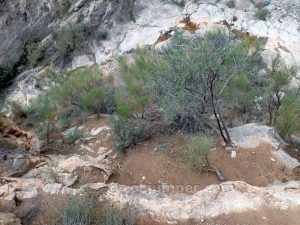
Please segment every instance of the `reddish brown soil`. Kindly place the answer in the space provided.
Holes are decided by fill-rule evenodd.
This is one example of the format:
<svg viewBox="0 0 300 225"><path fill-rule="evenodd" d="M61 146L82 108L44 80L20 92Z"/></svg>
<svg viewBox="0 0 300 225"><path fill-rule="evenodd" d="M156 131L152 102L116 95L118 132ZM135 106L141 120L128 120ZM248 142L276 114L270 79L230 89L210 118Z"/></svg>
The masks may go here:
<svg viewBox="0 0 300 225"><path fill-rule="evenodd" d="M157 137L130 150L120 156L119 162L119 166L109 181L127 185L139 185L141 184L148 185L152 188L164 191L194 193L204 188L210 184L219 184L220 182L215 173L211 172L192 170L182 163L182 157L185 145L190 139L181 134L177 134L164 140L164 137ZM209 155L210 163L221 170L225 178L229 181L242 180L252 185L261 186L266 186L273 183L284 182L295 178L291 170L286 169L284 165L277 160L274 162L270 159L275 157L271 155L271 147L263 143L258 149L237 149L237 156L234 160L230 157L230 153L226 152L222 147L216 147L218 148ZM175 185L175 189L165 188L163 190L161 183L165 183L169 185Z"/></svg>

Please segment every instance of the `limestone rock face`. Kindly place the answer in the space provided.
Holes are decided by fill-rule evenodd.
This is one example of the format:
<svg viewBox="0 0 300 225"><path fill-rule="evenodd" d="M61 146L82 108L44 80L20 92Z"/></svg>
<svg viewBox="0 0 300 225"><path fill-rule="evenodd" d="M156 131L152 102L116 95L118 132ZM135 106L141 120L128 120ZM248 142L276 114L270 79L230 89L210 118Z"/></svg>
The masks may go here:
<svg viewBox="0 0 300 225"><path fill-rule="evenodd" d="M20 53L21 53L25 43L33 39L42 39L49 34L49 25L55 18L55 14L52 2L53 1L27 0L22 1L18 0L5 0L0 2L0 40L1 38L0 46L0 66L2 66L12 57L16 57Z"/></svg>
<svg viewBox="0 0 300 225"><path fill-rule="evenodd" d="M261 188L252 186L240 181L222 183L219 185L211 185L193 195L181 194L169 195L150 189L140 186L129 187L116 184L111 184L106 195L108 199L118 205L124 206L128 205L138 212L147 214L157 220L184 221L190 219L200 220L203 218L215 217L222 214L226 214L244 212L248 210L255 210L262 206L266 206L272 209L285 210L291 208L300 206L300 183L293 181L285 184L274 186Z"/></svg>

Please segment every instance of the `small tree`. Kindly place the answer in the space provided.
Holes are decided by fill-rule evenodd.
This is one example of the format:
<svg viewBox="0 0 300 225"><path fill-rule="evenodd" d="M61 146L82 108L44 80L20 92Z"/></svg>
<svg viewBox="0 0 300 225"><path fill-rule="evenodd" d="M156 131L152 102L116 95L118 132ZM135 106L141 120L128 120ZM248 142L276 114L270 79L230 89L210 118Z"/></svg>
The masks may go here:
<svg viewBox="0 0 300 225"><path fill-rule="evenodd" d="M257 72L261 57L257 49L251 49L242 41L237 40L225 35L222 31L218 30L217 31L209 32L203 37L186 37L180 33L176 33L168 47L159 52L152 50L148 50L147 54L154 59L148 57L149 65L145 65L143 75L146 81L151 80L151 84L155 90L157 98L164 108L169 117L173 118L179 114L181 117L186 116L199 125L195 126L196 130L206 127L212 128L208 118L210 111L214 114L220 134L227 145L232 145L231 140L224 120L222 114L222 109L224 105L223 98L223 90L232 88L231 81L241 74L246 74L246 78L252 77Z"/></svg>
<svg viewBox="0 0 300 225"><path fill-rule="evenodd" d="M141 112L141 118L145 117L144 116L145 110L150 100L151 91L148 84L146 82L144 74L148 72L146 64L148 63L147 57L145 51L141 49L138 49L134 59L136 63L128 64L124 57L119 58L119 64L120 70L124 83L125 83L124 88L119 89L119 90L116 94L117 113L127 116L135 112Z"/></svg>
<svg viewBox="0 0 300 225"><path fill-rule="evenodd" d="M48 143L50 140L50 127L55 121L57 106L52 100L52 98L51 93L44 93L38 98L31 102L30 108L34 113L34 120L39 123L42 123L46 125L46 137Z"/></svg>
<svg viewBox="0 0 300 225"><path fill-rule="evenodd" d="M114 130L114 137L116 144L116 149L119 150L126 150L125 149L149 138L151 135L150 131L152 126L151 121L148 121L145 117L145 112L148 105L151 100L151 95L152 91L149 84L147 83L145 74L149 73L149 68L152 68L147 54L142 49L138 49L134 59L134 63L128 63L124 57L119 58L119 67L124 83L124 85L116 90L114 98L116 107L117 118L115 117L111 119L111 123Z"/></svg>

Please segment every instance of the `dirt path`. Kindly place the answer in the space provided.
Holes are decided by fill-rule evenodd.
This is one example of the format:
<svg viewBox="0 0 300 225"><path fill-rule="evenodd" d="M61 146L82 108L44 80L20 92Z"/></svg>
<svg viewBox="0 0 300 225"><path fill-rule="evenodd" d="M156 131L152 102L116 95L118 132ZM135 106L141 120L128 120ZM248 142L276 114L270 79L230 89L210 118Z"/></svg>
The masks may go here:
<svg viewBox="0 0 300 225"><path fill-rule="evenodd" d="M113 176L111 177L110 182L114 182L127 185L147 185L154 189L172 193L181 192L191 194L196 192L211 184L218 184L220 182L214 173L204 172L192 170L182 163L182 159L185 143L188 143L189 138L181 134L177 134L168 139L162 137L158 137L146 143L141 144L135 148L120 156L118 166ZM210 154L210 163L220 168L227 181L244 181L252 185L259 186L266 186L270 184L285 182L294 179L295 177L292 171L288 169L271 154L272 148L266 144L262 144L258 149L238 149L236 159L231 158L229 153L225 151L221 146Z"/></svg>

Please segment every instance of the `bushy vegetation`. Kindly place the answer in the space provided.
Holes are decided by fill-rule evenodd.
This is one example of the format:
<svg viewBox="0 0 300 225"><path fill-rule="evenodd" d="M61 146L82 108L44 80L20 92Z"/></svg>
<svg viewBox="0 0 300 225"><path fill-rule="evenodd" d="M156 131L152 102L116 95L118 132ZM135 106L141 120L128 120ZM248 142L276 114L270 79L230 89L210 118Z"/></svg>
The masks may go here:
<svg viewBox="0 0 300 225"><path fill-rule="evenodd" d="M138 94L141 96L151 96L157 104L163 107L165 118L177 123L178 128L186 131L190 131L194 132L211 130L213 126L209 121L208 117L213 113L217 122L219 130L226 143L230 144L231 140L226 130L226 126L222 116L221 108L224 106L224 93L236 89L244 89L245 96L243 99L236 97L236 104L242 108L254 99L249 98L248 92L251 85L255 80L255 75L259 67L261 58L257 48L253 48L250 54L250 47L245 42L228 38L223 32L219 31L209 32L203 37L186 37L181 33L176 33L168 47L160 51L149 49L138 50L134 62L128 66L131 69L130 74L139 72L138 76L134 78L139 81L130 83L140 84L141 90L135 89L136 93L132 92L131 94L141 99ZM143 116L144 101L140 101L137 105L141 106L140 112ZM136 111L134 104L139 101L133 101L133 107L130 111ZM119 106L118 101L116 101L117 111ZM150 97L144 97L149 101ZM232 100L232 98L227 98L227 100ZM128 88L128 84L124 85Z"/></svg>
<svg viewBox="0 0 300 225"><path fill-rule="evenodd" d="M73 129L68 130L65 136L65 141L66 143L71 145L73 144L79 139L84 137L84 132L80 130L77 128Z"/></svg>
<svg viewBox="0 0 300 225"><path fill-rule="evenodd" d="M113 208L102 203L100 203L96 195L92 193L89 193L84 196L79 198L80 197L70 197L67 202L62 209L58 210L61 212L58 219L59 224L66 225L95 225L93 224L102 225L135 225L135 217L132 213L128 212L123 212L117 208Z"/></svg>
<svg viewBox="0 0 300 225"><path fill-rule="evenodd" d="M226 6L230 8L234 8L236 5L236 4L235 0L230 0L226 2Z"/></svg>
<svg viewBox="0 0 300 225"><path fill-rule="evenodd" d="M115 146L116 150L121 151L134 146L140 142L149 139L151 135L151 128L152 128L151 124L146 121L141 120L137 120L133 118L111 118L110 122L112 127L114 131L114 138Z"/></svg>
<svg viewBox="0 0 300 225"><path fill-rule="evenodd" d="M291 91L287 92L286 92L281 104L278 110L278 115L275 126L281 136L282 137L286 140L290 141L291 139L291 135L296 133L296 132L300 131L300 99L297 93Z"/></svg>
<svg viewBox="0 0 300 225"><path fill-rule="evenodd" d="M83 25L67 24L66 26L58 28L54 35L53 34L55 45L55 49L58 54L60 58L64 60L68 58L73 51L77 49L80 49L85 37L86 37L89 32L87 27Z"/></svg>
<svg viewBox="0 0 300 225"><path fill-rule="evenodd" d="M260 20L266 20L268 15L269 15L269 13L267 9L262 8L258 8L255 14L255 17Z"/></svg>
<svg viewBox="0 0 300 225"><path fill-rule="evenodd" d="M51 125L56 123L64 118L64 112L68 113L71 112L71 117L76 121L76 116L82 112L103 113L110 113L114 110L112 97L106 97L112 95L113 89L113 85L109 79L104 78L97 65L92 67L79 69L74 71L68 72L58 75L51 73L54 84L51 88L44 92L30 104L31 118L37 123L46 124L48 134ZM47 139L49 140L49 135L47 135Z"/></svg>
<svg viewBox="0 0 300 225"><path fill-rule="evenodd" d="M284 93L288 91L288 85L291 80L296 74L297 68L294 66L286 66L279 56L278 56L272 60L271 68L267 73L268 79L265 86L266 86L266 97L264 97L268 100L266 101L267 107L266 111L268 112L269 118L269 125L273 127L276 123L277 118L278 114L278 110L280 107L282 103L284 97Z"/></svg>
<svg viewBox="0 0 300 225"><path fill-rule="evenodd" d="M210 136L203 134L200 133L190 141L186 148L186 150L184 156L184 163L190 167L191 168L196 169L200 169L204 167L209 165L208 155L210 151L214 146L215 145L213 140Z"/></svg>
<svg viewBox="0 0 300 225"><path fill-rule="evenodd" d="M26 49L27 53L27 60L30 67L34 67L43 59L46 49L41 45L38 43L34 42L27 45Z"/></svg>

